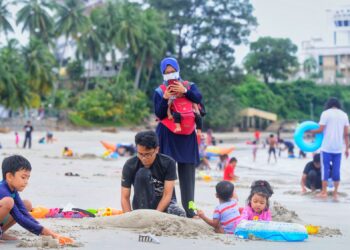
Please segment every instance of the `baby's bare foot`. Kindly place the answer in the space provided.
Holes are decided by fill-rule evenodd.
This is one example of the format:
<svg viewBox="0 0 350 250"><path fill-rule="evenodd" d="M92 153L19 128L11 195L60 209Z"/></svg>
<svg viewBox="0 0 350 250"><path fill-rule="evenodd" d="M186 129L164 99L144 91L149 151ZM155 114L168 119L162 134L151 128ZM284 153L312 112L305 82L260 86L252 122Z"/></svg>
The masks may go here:
<svg viewBox="0 0 350 250"><path fill-rule="evenodd" d="M181 126L176 126L174 132L181 132L182 128L181 130Z"/></svg>

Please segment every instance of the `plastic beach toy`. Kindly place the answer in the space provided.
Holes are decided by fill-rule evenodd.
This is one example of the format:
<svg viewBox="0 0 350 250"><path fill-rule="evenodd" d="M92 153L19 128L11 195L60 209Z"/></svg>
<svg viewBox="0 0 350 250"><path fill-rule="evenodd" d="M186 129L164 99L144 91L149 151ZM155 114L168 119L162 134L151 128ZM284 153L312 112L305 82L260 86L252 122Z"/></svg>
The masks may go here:
<svg viewBox="0 0 350 250"><path fill-rule="evenodd" d="M311 225L305 225L305 227L307 231L308 234L311 235L317 234L319 232L320 226L316 226L309 224Z"/></svg>
<svg viewBox="0 0 350 250"><path fill-rule="evenodd" d="M306 230L305 226L299 224L293 223L289 223L269 221L254 221L242 220L237 226L235 230L235 235L239 237L239 238L248 239L254 238L272 241L283 241L292 242L303 241L308 238L308 234Z"/></svg>
<svg viewBox="0 0 350 250"><path fill-rule="evenodd" d="M235 147L223 148L225 147L212 146L208 146L205 151L207 152L205 153L210 153L214 155L220 155L229 154L233 152L234 148Z"/></svg>
<svg viewBox="0 0 350 250"><path fill-rule="evenodd" d="M71 238L67 237L62 237L64 236L60 237L59 238L59 244L62 245L72 245L74 242Z"/></svg>
<svg viewBox="0 0 350 250"><path fill-rule="evenodd" d="M117 148L118 147L114 144L103 141L100 141L103 146L104 146L106 150L108 150L112 152L115 152Z"/></svg>
<svg viewBox="0 0 350 250"><path fill-rule="evenodd" d="M199 177L203 180L207 182L213 181L212 180L212 176L203 171L200 171L199 173Z"/></svg>
<svg viewBox="0 0 350 250"><path fill-rule="evenodd" d="M301 150L305 152L313 152L319 149L322 143L323 137L323 133L315 134L315 138L313 142L306 142L303 137L305 132L311 130L318 129L320 125L315 122L311 121L307 121L302 123L297 127L297 128L294 134L294 138L295 142L300 149Z"/></svg>
<svg viewBox="0 0 350 250"><path fill-rule="evenodd" d="M194 201L189 201L189 203L188 208L194 211L197 211L198 209Z"/></svg>
<svg viewBox="0 0 350 250"><path fill-rule="evenodd" d="M104 208L100 208L94 211L93 210L95 209L89 209L86 211L92 212L92 213L96 211L98 212L94 213L97 217L106 216L110 216L123 214L122 210L119 210L108 207Z"/></svg>
<svg viewBox="0 0 350 250"><path fill-rule="evenodd" d="M46 217L46 215L49 214L49 209L45 207L35 207L35 209L34 207L30 213L35 219L47 218Z"/></svg>

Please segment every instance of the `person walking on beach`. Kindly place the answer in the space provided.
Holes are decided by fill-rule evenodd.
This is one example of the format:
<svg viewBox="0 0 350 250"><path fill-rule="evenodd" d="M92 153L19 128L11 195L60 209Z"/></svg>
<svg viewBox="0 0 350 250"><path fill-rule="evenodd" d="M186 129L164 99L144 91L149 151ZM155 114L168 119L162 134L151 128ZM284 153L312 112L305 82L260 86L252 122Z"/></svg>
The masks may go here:
<svg viewBox="0 0 350 250"><path fill-rule="evenodd" d="M27 121L27 122L23 129L24 129L25 133L25 138L23 146L24 149L26 146L28 141L28 148L31 148L32 137L32 133L34 129L33 130L33 126L32 126L30 121Z"/></svg>
<svg viewBox="0 0 350 250"><path fill-rule="evenodd" d="M155 114L159 121L156 131L159 139L160 153L170 156L177 162L182 205L186 212L187 217L191 218L196 215L193 210L189 209L189 202L194 201L195 179L195 168L199 162L199 154L197 138L195 128L194 116L187 120L187 129L182 129L180 134L172 131L170 125L176 126L170 122L174 120L167 120L168 99L172 96L177 96L182 94L184 98L182 99L184 104L189 106L193 103L200 104L202 97L195 83L183 81L180 76L180 66L175 58L168 57L161 60L160 69L164 80L162 84L166 87L164 92L164 87L160 86L155 90L153 100L154 104ZM168 80L175 80L173 84L168 84ZM186 83L187 89L182 83Z"/></svg>
<svg viewBox="0 0 350 250"><path fill-rule="evenodd" d="M254 138L256 142L260 142L261 133L257 128L254 133Z"/></svg>
<svg viewBox="0 0 350 250"><path fill-rule="evenodd" d="M276 153L276 151L277 141L273 134L270 134L270 135L267 141L268 141L269 148L268 151L268 163L270 163L271 154L275 155L274 156L275 162L277 162Z"/></svg>
<svg viewBox="0 0 350 250"><path fill-rule="evenodd" d="M348 116L345 112L341 110L341 104L337 98L332 97L326 102L325 109L321 115L319 123L320 127L315 130L309 131L314 134L323 133L324 137L321 146L321 164L322 186L322 190L318 197L323 198L327 198L327 181L329 177L331 165L332 165L332 178L334 185L333 197L336 201L338 197L338 189L340 181L340 172L341 160L344 142L345 142L345 157L348 158L349 154L349 140L348 135L349 121Z"/></svg>
<svg viewBox="0 0 350 250"><path fill-rule="evenodd" d="M137 151L137 155L130 158L125 164L122 171L121 192L121 203L123 212L127 212L138 209L154 209L163 212L180 216L186 216L185 211L178 207L176 201L174 189L176 177L176 165L174 160L170 157L159 153L159 145L157 136L154 131L144 131L136 134L135 141ZM134 188L132 206L132 208L130 203L131 187L132 185Z"/></svg>

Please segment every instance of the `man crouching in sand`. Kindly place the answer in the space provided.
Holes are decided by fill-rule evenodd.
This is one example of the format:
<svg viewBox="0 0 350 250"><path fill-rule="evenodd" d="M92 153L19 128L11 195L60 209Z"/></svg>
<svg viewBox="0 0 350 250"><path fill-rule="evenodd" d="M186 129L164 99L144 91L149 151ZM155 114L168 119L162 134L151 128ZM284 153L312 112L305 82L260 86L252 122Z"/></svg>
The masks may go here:
<svg viewBox="0 0 350 250"><path fill-rule="evenodd" d="M171 214L182 216L186 216L185 211L177 206L176 201L174 188L176 178L177 180L175 161L168 156L159 153L159 145L156 133L152 131L144 131L136 134L135 141L137 151L137 155L129 159L123 167L121 185L121 203L123 212L128 212L132 210L130 202L131 186L134 185L134 194L132 204L132 209L153 209Z"/></svg>

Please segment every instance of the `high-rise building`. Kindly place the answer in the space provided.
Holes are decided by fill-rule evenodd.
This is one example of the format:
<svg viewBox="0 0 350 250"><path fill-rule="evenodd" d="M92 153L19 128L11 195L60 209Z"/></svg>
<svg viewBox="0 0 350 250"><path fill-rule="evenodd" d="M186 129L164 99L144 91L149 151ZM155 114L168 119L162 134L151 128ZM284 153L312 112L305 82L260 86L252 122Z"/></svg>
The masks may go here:
<svg viewBox="0 0 350 250"><path fill-rule="evenodd" d="M317 70L319 73L319 77L318 83L329 84L350 84L350 5L337 8L331 10L327 10L329 15L329 22L330 26L326 35L328 36L328 42L322 39L312 39L308 41L304 41L302 46L305 58L314 58L317 63ZM327 29L325 26L325 32Z"/></svg>

